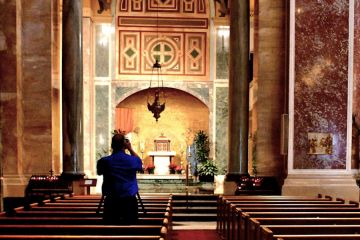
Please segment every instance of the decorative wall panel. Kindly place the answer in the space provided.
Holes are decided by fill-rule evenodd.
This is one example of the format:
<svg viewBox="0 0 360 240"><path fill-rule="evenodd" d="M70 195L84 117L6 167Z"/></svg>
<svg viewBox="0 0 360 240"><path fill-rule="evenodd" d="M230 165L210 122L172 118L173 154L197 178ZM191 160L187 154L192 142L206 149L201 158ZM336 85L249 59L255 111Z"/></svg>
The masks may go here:
<svg viewBox="0 0 360 240"><path fill-rule="evenodd" d="M120 72L125 73L139 74L140 72L140 38L140 33L138 32L129 32L121 31L120 34L120 42L119 40L121 52L120 53L120 62L119 60L120 68Z"/></svg>
<svg viewBox="0 0 360 240"><path fill-rule="evenodd" d="M195 34L196 33L192 34L187 34L185 35L186 41L185 39L186 59L185 74L192 75L203 75L205 74L206 56L206 49L205 34L201 33Z"/></svg>
<svg viewBox="0 0 360 240"><path fill-rule="evenodd" d="M180 12L180 0L147 0L146 3L146 11L151 12L159 12L164 11L169 12Z"/></svg>
<svg viewBox="0 0 360 240"><path fill-rule="evenodd" d="M296 0L295 29L295 75L294 98L294 150L293 169L346 169L347 108L348 76L348 54L349 44L348 40L349 34L348 28L349 24L349 1L337 1L337 5L332 1ZM308 132L329 133L333 135L333 150L331 154L309 155L308 151L309 147Z"/></svg>
<svg viewBox="0 0 360 240"><path fill-rule="evenodd" d="M209 79L209 57L206 53L209 49L208 45L209 21L208 11L209 7L209 2L205 0L124 0L119 2L117 15L118 47L118 60L117 79L126 80L134 79L135 74L137 80L148 80L152 72L152 67L156 58L160 61L164 81L170 80L193 81L203 81Z"/></svg>
<svg viewBox="0 0 360 240"><path fill-rule="evenodd" d="M131 10L134 12L142 12L143 10L143 0L133 0L131 3Z"/></svg>
<svg viewBox="0 0 360 240"><path fill-rule="evenodd" d="M160 62L162 66L162 70L163 74L183 74L182 64L183 58L182 54L183 50L183 33L170 33L142 32L142 41L141 45L143 50L142 73L147 74L151 74L152 67L156 59Z"/></svg>

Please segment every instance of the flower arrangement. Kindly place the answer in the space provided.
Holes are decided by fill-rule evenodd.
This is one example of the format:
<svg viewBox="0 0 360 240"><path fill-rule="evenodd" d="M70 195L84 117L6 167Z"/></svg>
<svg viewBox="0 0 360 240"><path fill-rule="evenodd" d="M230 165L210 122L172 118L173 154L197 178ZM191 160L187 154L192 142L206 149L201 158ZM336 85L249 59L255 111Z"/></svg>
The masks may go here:
<svg viewBox="0 0 360 240"><path fill-rule="evenodd" d="M154 172L155 167L154 164L151 163L149 164L145 167L145 169L148 173L149 174L153 174Z"/></svg>
<svg viewBox="0 0 360 240"><path fill-rule="evenodd" d="M177 166L175 163L170 163L169 168L170 174L175 174L175 173Z"/></svg>
<svg viewBox="0 0 360 240"><path fill-rule="evenodd" d="M181 174L183 169L182 166L177 166L175 169L176 173Z"/></svg>

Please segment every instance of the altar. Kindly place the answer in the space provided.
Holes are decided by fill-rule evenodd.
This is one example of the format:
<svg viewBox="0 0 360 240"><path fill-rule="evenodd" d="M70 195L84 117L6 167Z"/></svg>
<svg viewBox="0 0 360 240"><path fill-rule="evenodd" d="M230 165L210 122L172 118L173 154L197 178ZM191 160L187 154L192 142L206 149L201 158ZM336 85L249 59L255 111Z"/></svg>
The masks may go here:
<svg viewBox="0 0 360 240"><path fill-rule="evenodd" d="M155 151L148 152L148 155L152 157L153 163L155 167L154 172L155 175L166 175L170 174L169 167L170 164L172 159L176 154L176 152L174 151L170 151L170 140L162 134L162 135L154 140L154 147Z"/></svg>
<svg viewBox="0 0 360 240"><path fill-rule="evenodd" d="M152 157L153 161L155 167L154 172L155 175L165 175L169 174L169 166L171 162L171 158L176 155L176 152L174 151L151 151L153 152L148 152L148 155Z"/></svg>

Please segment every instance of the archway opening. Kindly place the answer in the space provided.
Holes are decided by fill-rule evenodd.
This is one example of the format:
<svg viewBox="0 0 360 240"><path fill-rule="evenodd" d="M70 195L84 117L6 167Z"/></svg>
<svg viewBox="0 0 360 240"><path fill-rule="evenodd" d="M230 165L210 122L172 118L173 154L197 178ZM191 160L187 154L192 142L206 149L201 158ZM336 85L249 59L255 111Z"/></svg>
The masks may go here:
<svg viewBox="0 0 360 240"><path fill-rule="evenodd" d="M156 150L156 139L163 138L169 140L170 145L168 150L175 154L170 158L171 163L181 167L185 169L187 162L187 157L186 155L188 146L192 144L194 136L198 130L202 130L209 133L209 109L202 101L190 94L181 90L170 88L166 88L166 107L157 123L150 111L147 108L147 99L148 89L137 92L129 96L117 104L116 108L127 109L131 109L132 127L128 134L131 140L134 150L137 151L143 160L144 167L152 164L154 160L150 153Z"/></svg>

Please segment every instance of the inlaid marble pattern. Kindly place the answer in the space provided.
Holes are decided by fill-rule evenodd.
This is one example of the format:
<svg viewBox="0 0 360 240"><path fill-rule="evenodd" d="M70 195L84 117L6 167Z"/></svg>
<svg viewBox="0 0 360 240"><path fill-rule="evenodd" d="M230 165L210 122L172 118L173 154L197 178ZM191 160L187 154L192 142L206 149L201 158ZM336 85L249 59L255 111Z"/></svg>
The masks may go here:
<svg viewBox="0 0 360 240"><path fill-rule="evenodd" d="M132 0L118 1L117 23L116 24L118 52L116 55L118 65L116 75L116 80L148 80L152 72L152 67L156 58L161 63L162 69L163 80L170 81L209 81L209 40L209 29L209 5L208 1L202 0L169 0L165 1L151 0L136 1Z"/></svg>
<svg viewBox="0 0 360 240"><path fill-rule="evenodd" d="M348 57L348 44L349 5L348 1L308 0L297 0L296 4L295 29L295 78L294 101L294 158L293 165L294 169L346 169L347 97L348 73L347 69ZM307 136L308 132L331 133L333 137L333 153L321 155L308 155L309 144Z"/></svg>
<svg viewBox="0 0 360 240"><path fill-rule="evenodd" d="M119 3L119 11L122 12L144 12L142 11L149 12L155 12L159 11L160 12L164 11L168 12L185 13L206 13L206 0L169 0L165 1L157 0L120 0Z"/></svg>
<svg viewBox="0 0 360 240"><path fill-rule="evenodd" d="M216 120L215 147L215 157L218 168L224 171L227 167L228 153L228 115L229 117L228 108L228 87L216 87L216 117L215 115Z"/></svg>

